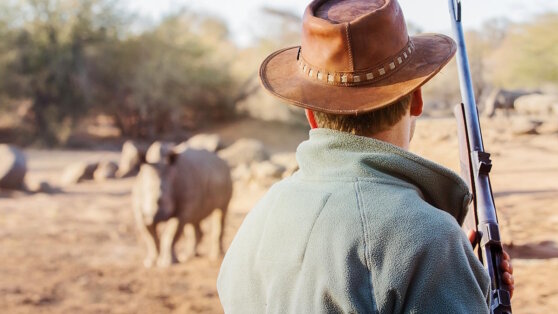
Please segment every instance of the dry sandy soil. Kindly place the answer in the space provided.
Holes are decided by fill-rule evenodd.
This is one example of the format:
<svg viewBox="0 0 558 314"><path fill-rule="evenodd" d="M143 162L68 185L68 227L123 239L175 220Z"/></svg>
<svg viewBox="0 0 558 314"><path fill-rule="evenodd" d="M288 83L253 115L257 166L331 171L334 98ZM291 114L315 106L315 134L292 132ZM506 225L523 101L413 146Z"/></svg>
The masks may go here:
<svg viewBox="0 0 558 314"><path fill-rule="evenodd" d="M5 193L0 195L0 313L222 313L215 286L219 264L202 257L191 258L184 263L165 269L145 269L142 265L144 248L136 233L130 206L130 191L133 178L102 183L88 182L71 187L52 195L41 194ZM494 168L492 182L504 238L515 268L516 288L513 304L516 313L554 313L558 307L558 180L558 134L512 136L508 130L511 121L501 120L491 125L485 124L486 149L493 153ZM453 119L429 119L419 121L412 151L457 170L457 146ZM305 130L248 122L224 126L216 130L229 141L251 135L264 141L273 152L294 151L298 143L308 137ZM30 176L35 179L47 179L55 184L64 166L76 160L118 159L116 152L35 151L30 149L27 153L30 161ZM226 240L228 246L247 212L265 191L263 186L235 184L235 193L228 217ZM186 239L180 243L181 255L187 255L190 242ZM207 250L209 243L203 243L203 250Z"/></svg>

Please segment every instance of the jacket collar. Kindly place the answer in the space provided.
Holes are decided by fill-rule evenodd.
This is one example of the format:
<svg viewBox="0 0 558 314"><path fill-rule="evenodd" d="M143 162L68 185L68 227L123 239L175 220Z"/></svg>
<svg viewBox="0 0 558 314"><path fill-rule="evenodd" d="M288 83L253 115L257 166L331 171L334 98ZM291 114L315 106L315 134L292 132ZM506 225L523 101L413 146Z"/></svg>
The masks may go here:
<svg viewBox="0 0 558 314"><path fill-rule="evenodd" d="M462 224L472 197L465 182L454 172L431 161L425 159L386 142L329 129L312 129L308 140L300 144L297 150L297 158L300 168L300 176L311 178L324 177L347 178L354 178L358 177L391 179L405 182L413 185L421 191L424 199L433 206L443 210L455 217L459 224Z"/></svg>

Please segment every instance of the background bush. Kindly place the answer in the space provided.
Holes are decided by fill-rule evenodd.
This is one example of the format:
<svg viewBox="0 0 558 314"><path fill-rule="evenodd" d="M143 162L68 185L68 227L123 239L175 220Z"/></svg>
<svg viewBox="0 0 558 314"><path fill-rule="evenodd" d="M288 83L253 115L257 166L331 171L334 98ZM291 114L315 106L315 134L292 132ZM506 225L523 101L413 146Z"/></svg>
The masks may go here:
<svg viewBox="0 0 558 314"><path fill-rule="evenodd" d="M181 10L152 25L147 25L121 8L118 0L3 0L0 5L0 125L11 122L19 134L27 134L36 143L46 145L65 144L72 133L85 122L101 115L110 118L122 137L153 138L163 134L195 129L207 123L218 122L245 114L262 119L304 124L302 110L281 105L259 87L257 72L262 59L274 50L299 43L300 18L293 14L268 8L261 11L264 17L259 39L248 47L238 47L230 38L226 25L218 19ZM481 30L471 31L466 34L477 99L494 87L513 88L538 88L545 86L555 90L558 80L558 14L548 14L518 26L502 20L488 22ZM428 110L437 110L445 114L460 100L455 63L451 63L423 89ZM421 32L416 26L409 25L411 33Z"/></svg>

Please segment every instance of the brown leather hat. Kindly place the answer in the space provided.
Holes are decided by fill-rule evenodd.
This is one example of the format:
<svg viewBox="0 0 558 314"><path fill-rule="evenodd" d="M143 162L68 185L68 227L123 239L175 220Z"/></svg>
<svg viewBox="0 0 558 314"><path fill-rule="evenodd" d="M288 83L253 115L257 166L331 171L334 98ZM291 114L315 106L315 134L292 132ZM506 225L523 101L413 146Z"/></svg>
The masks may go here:
<svg viewBox="0 0 558 314"><path fill-rule="evenodd" d="M260 76L263 86L275 96L301 107L327 113L344 114L358 114L373 110L393 103L424 84L437 73L449 62L456 50L455 42L449 37L438 34L423 34L409 38L404 17L397 0L315 0L306 8L303 19L302 46L283 49L272 54L265 59L260 68Z"/></svg>

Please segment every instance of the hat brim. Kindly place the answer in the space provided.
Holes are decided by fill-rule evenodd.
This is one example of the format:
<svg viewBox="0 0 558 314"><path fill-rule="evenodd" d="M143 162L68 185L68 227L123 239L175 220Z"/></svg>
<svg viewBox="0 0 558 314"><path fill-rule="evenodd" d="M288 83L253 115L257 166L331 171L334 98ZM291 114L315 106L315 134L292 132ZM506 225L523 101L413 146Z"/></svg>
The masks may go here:
<svg viewBox="0 0 558 314"><path fill-rule="evenodd" d="M298 67L297 60L298 47L292 47L277 51L266 58L260 68L260 77L263 87L272 94L297 106L327 113L340 114L356 114L363 113L380 108L395 102L424 84L443 68L452 58L456 50L456 44L451 38L440 34L423 34L410 37L415 47L414 52L408 63L384 79L368 85L352 86L337 86L312 80L306 77Z"/></svg>

